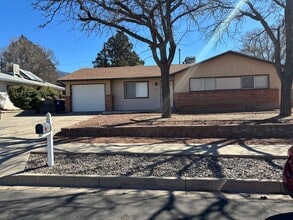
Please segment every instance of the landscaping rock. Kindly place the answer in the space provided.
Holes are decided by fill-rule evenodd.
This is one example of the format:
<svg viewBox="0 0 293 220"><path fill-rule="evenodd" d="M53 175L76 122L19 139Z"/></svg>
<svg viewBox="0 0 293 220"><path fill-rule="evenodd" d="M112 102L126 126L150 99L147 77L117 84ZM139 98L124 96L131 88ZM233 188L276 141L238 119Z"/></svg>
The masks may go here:
<svg viewBox="0 0 293 220"><path fill-rule="evenodd" d="M85 153L81 154L67 153L55 153L55 164L52 168L46 165L47 158L45 153L31 153L24 172L48 174L70 174L93 175L99 175L103 176L107 175L124 176L143 176L172 177L211 177L220 178L274 180L281 180L282 170L286 160L282 159L258 157L220 157L197 155L167 155L145 154L105 154Z"/></svg>

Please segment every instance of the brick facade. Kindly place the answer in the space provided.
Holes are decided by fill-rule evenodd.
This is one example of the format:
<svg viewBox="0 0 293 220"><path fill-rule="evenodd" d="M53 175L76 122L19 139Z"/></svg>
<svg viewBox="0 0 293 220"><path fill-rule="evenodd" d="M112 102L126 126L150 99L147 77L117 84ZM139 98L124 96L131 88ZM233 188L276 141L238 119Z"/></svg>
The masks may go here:
<svg viewBox="0 0 293 220"><path fill-rule="evenodd" d="M106 95L105 103L106 101L105 106L105 110L108 111L113 111L113 96L111 95Z"/></svg>
<svg viewBox="0 0 293 220"><path fill-rule="evenodd" d="M65 96L65 112L71 112L72 111L71 106L71 97L69 96Z"/></svg>
<svg viewBox="0 0 293 220"><path fill-rule="evenodd" d="M245 111L251 111L270 110L275 109L279 107L279 89L248 89L246 90L226 90L208 91L196 92L178 93L174 94L174 103L175 107L178 112L202 113L213 112L222 112Z"/></svg>

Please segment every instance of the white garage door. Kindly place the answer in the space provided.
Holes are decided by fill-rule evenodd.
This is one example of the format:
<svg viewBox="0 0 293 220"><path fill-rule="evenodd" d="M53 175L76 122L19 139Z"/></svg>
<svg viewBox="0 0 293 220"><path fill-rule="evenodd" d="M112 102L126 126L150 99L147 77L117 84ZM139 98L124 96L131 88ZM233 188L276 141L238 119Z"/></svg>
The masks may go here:
<svg viewBox="0 0 293 220"><path fill-rule="evenodd" d="M72 88L72 111L75 112L80 112L101 111L105 111L105 91L104 84L95 84L91 85L73 85Z"/></svg>

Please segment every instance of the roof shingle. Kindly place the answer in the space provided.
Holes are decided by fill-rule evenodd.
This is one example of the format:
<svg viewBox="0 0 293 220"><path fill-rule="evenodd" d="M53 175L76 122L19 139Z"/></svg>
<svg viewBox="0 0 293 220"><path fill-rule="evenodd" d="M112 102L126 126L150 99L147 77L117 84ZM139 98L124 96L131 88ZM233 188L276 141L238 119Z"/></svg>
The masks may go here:
<svg viewBox="0 0 293 220"><path fill-rule="evenodd" d="M160 77L160 70L158 66L125 66L123 67L118 67L96 68L87 68L81 69L63 77L59 78L58 81L63 81L82 80L105 79L110 79L141 78L145 78ZM170 74L174 74L187 68L190 67L190 64L178 64L174 65L171 65L170 72Z"/></svg>
<svg viewBox="0 0 293 220"><path fill-rule="evenodd" d="M87 68L81 69L63 77L59 78L58 81L71 81L78 80L107 79L128 79L147 78L160 77L160 70L158 66L126 66L122 67L118 67L96 68ZM256 60L261 62L265 62L269 64L273 64L272 62L264 60L254 57L237 52L233 51L228 51L223 53L205 60L198 63L188 64L179 64L171 65L170 71L170 75L180 72L188 68L209 62L220 57L225 55L230 54Z"/></svg>

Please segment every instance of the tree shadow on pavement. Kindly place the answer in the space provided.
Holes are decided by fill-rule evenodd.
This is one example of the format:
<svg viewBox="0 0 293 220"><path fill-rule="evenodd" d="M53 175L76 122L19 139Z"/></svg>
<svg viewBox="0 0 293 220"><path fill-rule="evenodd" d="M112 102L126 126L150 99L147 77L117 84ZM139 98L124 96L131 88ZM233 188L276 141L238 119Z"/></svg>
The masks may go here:
<svg viewBox="0 0 293 220"><path fill-rule="evenodd" d="M12 158L17 156L31 151L32 150L40 148L45 146L45 141L42 139L32 139L26 138L6 137L0 137L0 165L6 161Z"/></svg>
<svg viewBox="0 0 293 220"><path fill-rule="evenodd" d="M292 212L279 215L280 212L292 209L291 205L291 201L283 200L269 200L261 201L256 198L227 197L227 194L219 193L189 192L132 190L87 189L65 188L30 187L23 188L0 188L1 195L0 200L0 208L1 218L6 219L120 219L124 220L137 219L157 220L168 219L186 220L225 219L265 219L270 215L269 219L289 219L287 218L278 218L276 217L292 216Z"/></svg>
<svg viewBox="0 0 293 220"><path fill-rule="evenodd" d="M45 143L43 139L31 139L27 138L7 137L0 137L0 163L1 175L12 175L22 173L24 170L24 165L26 158L25 156L31 151L45 146Z"/></svg>
<svg viewBox="0 0 293 220"><path fill-rule="evenodd" d="M203 194L193 194L195 197L189 196L179 195L172 191L159 193L141 190L123 191L91 189L86 191L77 189L75 192L72 188L69 193L67 189L62 191L57 188L53 189L44 188L38 193L39 189L30 194L24 191L15 191L15 196L8 195L9 191L3 192L0 201L0 207L1 217L9 219L103 219L145 219L150 220L173 219L191 220L194 219L214 219L215 216L220 219L234 219L237 212L243 212L240 201L233 205L224 195L211 193L209 197ZM255 216L253 212L251 217Z"/></svg>
<svg viewBox="0 0 293 220"><path fill-rule="evenodd" d="M169 217L172 217L169 219L180 219L184 220L201 219L211 219L208 217L212 216L217 215L221 217L221 218L230 219L234 219L225 209L229 202L225 197L215 194L216 200L207 205L205 208L197 213L189 213L185 211L182 210L177 204L176 197L173 192L169 192L167 200L164 205L150 216L147 220L154 220L162 218L160 216L167 212ZM196 206L196 204L193 205Z"/></svg>

